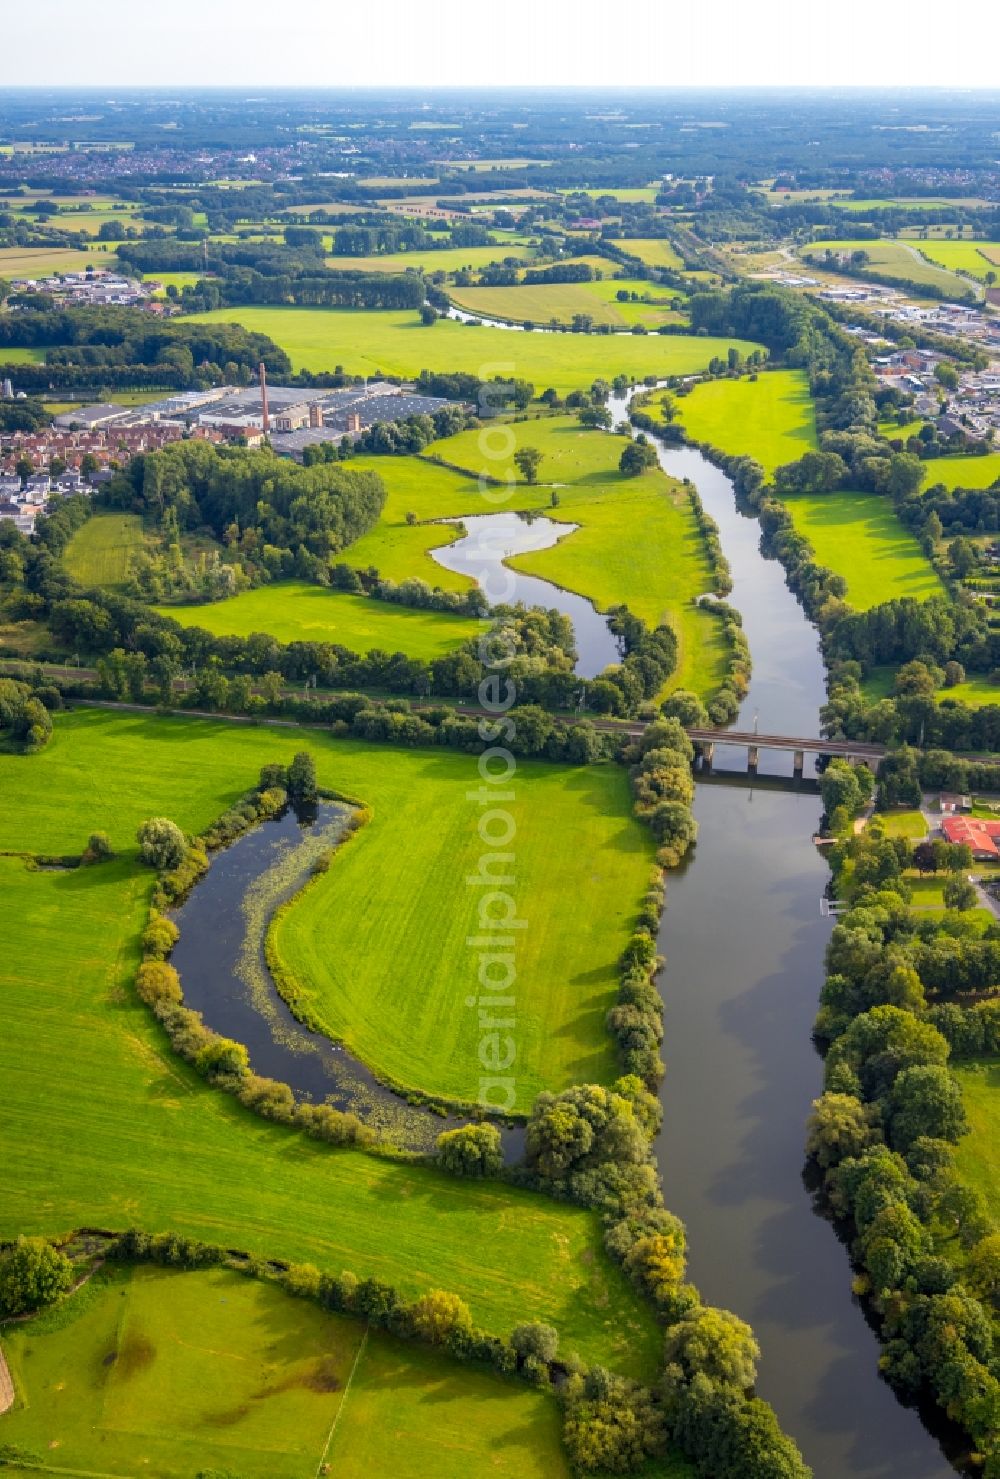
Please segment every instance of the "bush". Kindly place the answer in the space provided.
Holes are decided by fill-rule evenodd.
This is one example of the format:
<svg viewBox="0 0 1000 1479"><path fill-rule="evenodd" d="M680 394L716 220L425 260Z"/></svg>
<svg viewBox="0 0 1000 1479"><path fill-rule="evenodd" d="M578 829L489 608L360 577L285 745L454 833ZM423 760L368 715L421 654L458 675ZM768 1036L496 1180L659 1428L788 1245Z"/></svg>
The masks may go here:
<svg viewBox="0 0 1000 1479"><path fill-rule="evenodd" d="M522 1360L533 1357L547 1364L554 1360L558 1351L559 1339L558 1332L551 1326L538 1322L530 1322L516 1326L511 1334L510 1341L512 1346Z"/></svg>
<svg viewBox="0 0 1000 1479"><path fill-rule="evenodd" d="M174 947L179 937L179 931L174 923L163 915L155 914L150 920L142 936L142 946L145 957L158 961L164 960Z"/></svg>
<svg viewBox="0 0 1000 1479"><path fill-rule="evenodd" d="M179 975L173 967L163 961L152 960L141 963L136 976L136 990L141 1000L152 1007L169 1004L181 1005L183 997Z"/></svg>
<svg viewBox="0 0 1000 1479"><path fill-rule="evenodd" d="M148 819L140 825L136 835L142 862L161 871L175 870L184 861L187 850L186 840L180 828L172 821L162 816Z"/></svg>
<svg viewBox="0 0 1000 1479"><path fill-rule="evenodd" d="M438 1159L443 1168L454 1174L469 1177L489 1177L498 1175L502 1169L503 1163L500 1133L494 1125L485 1123L467 1125L439 1134L437 1141Z"/></svg>
<svg viewBox="0 0 1000 1479"><path fill-rule="evenodd" d="M53 1302L70 1288L73 1280L73 1264L63 1253L40 1237L20 1237L14 1247L0 1257L0 1314L14 1316L34 1310Z"/></svg>
<svg viewBox="0 0 1000 1479"><path fill-rule="evenodd" d="M95 863L112 859L115 855L108 836L105 832L98 831L91 834L88 840L87 845L82 856L82 861L86 863Z"/></svg>
<svg viewBox="0 0 1000 1479"><path fill-rule="evenodd" d="M457 1331L467 1332L472 1330L472 1319L470 1309L459 1296L445 1291L433 1290L418 1299L410 1306L409 1315L414 1333L433 1344L443 1344Z"/></svg>

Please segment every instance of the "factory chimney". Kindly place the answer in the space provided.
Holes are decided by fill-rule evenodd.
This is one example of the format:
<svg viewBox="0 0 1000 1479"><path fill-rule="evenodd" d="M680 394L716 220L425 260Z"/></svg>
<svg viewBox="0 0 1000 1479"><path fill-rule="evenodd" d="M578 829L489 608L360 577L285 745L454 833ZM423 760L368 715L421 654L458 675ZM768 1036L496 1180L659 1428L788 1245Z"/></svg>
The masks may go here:
<svg viewBox="0 0 1000 1479"><path fill-rule="evenodd" d="M265 435L269 434L270 426L265 365L262 360L259 364L259 377L261 393L262 425Z"/></svg>

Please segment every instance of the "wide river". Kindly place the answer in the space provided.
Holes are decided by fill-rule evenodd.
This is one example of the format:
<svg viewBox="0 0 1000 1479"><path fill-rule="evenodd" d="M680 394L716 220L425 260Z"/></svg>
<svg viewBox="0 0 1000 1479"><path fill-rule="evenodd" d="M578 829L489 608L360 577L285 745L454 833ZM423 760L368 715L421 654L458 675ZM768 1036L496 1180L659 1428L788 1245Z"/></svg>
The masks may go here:
<svg viewBox="0 0 1000 1479"><path fill-rule="evenodd" d="M722 776L695 789L699 840L684 869L670 877L659 942L665 965L664 1126L656 1147L667 1204L688 1226L690 1275L706 1300L733 1310L752 1324L762 1349L758 1392L771 1401L819 1479L935 1479L954 1472L916 1412L903 1407L877 1373L878 1343L852 1293L849 1260L831 1225L815 1213L802 1176L804 1130L811 1102L821 1092L822 1064L809 1039L823 977L823 954L830 926L818 907L829 873L811 840L822 810L816 793L727 784ZM729 601L741 611L753 658L753 682L736 724L770 733L818 735L824 676L816 632L787 586L780 565L759 553L759 524L737 511L731 482L695 450L659 448L660 462L672 476L691 478L718 526L735 582ZM746 772L746 752L716 746L714 770ZM761 752L760 772L791 775L791 755Z"/></svg>

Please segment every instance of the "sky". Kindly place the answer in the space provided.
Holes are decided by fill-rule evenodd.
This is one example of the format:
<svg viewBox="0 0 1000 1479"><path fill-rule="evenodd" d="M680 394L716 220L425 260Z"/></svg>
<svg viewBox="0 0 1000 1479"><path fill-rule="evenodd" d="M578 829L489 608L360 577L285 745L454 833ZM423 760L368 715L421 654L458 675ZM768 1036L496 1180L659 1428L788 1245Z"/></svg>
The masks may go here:
<svg viewBox="0 0 1000 1479"><path fill-rule="evenodd" d="M0 85L314 86L711 85L904 86L997 87L998 12L994 0L965 0L948 19L938 0L839 0L833 5L803 4L801 0L635 0L619 7L606 0L285 0L170 0L3 0L0 33Z"/></svg>

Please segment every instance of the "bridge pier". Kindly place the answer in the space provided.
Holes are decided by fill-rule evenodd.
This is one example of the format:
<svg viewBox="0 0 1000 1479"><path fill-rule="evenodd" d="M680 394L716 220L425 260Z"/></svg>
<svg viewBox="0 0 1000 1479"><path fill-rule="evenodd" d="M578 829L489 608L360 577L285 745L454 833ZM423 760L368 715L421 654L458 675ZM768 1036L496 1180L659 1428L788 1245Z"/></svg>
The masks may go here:
<svg viewBox="0 0 1000 1479"><path fill-rule="evenodd" d="M793 759L793 776L801 778L804 770L804 750L794 750Z"/></svg>
<svg viewBox="0 0 1000 1479"><path fill-rule="evenodd" d="M714 753L715 745L713 741L702 742L700 746L700 751L703 770L711 771L714 761Z"/></svg>
<svg viewBox="0 0 1000 1479"><path fill-rule="evenodd" d="M756 774L758 770L759 758L759 750L757 745L748 745L748 771L752 774Z"/></svg>

